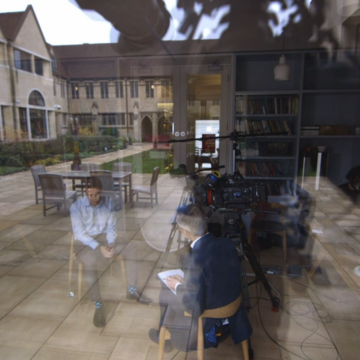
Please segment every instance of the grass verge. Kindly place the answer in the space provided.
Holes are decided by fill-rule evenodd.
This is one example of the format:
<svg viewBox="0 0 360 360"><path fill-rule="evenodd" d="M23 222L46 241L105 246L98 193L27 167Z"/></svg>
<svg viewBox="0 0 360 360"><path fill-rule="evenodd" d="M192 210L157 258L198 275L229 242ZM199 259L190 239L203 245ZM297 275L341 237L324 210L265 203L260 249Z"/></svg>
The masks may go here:
<svg viewBox="0 0 360 360"><path fill-rule="evenodd" d="M168 166L169 161L168 156L168 151L158 150L150 150L132 155L119 159L102 164L102 169L112 171L113 169L113 164L117 162L126 162L132 164L132 173L151 174L154 168L158 166L160 167L160 174L164 174L168 173ZM159 155L159 157L156 156Z"/></svg>

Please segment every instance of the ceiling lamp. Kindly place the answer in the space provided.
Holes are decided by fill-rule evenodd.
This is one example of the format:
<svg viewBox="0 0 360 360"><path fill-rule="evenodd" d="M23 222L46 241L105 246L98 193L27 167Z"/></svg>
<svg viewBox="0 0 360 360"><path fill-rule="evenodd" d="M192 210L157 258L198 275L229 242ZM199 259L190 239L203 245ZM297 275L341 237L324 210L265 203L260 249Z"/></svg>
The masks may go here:
<svg viewBox="0 0 360 360"><path fill-rule="evenodd" d="M286 57L283 55L282 54L279 60L279 64L274 67L274 74L275 80L280 81L290 80L289 79L290 75L290 67L286 62Z"/></svg>

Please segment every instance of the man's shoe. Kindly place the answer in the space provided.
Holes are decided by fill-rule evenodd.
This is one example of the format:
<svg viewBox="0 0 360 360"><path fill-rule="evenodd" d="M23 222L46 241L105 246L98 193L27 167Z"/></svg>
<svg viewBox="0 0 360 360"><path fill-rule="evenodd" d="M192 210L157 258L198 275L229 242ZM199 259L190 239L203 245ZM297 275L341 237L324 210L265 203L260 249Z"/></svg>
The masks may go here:
<svg viewBox="0 0 360 360"><path fill-rule="evenodd" d="M150 329L148 333L149 337L154 343L159 344L159 331L155 329ZM165 340L164 352L166 353L170 353L173 349L173 347L171 341L172 340Z"/></svg>
<svg viewBox="0 0 360 360"><path fill-rule="evenodd" d="M93 324L97 327L101 327L105 326L105 317L103 312L103 308L101 306L100 308L96 308L93 320Z"/></svg>
<svg viewBox="0 0 360 360"><path fill-rule="evenodd" d="M140 295L136 290L132 292L127 291L126 299L130 300L134 300L137 301L142 304L146 304L148 305L152 303L152 300L146 296L144 295Z"/></svg>

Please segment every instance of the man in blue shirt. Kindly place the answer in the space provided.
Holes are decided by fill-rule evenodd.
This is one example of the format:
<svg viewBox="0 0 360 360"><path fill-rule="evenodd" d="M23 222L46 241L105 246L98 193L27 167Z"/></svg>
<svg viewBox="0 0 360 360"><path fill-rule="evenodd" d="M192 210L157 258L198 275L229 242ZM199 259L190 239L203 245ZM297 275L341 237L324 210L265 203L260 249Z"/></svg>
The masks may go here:
<svg viewBox="0 0 360 360"><path fill-rule="evenodd" d="M102 189L101 181L96 177L91 177L90 184L86 192L86 196L75 202L70 209L71 219L75 241L87 246L78 254L79 261L83 263L85 276L88 283L91 300L95 302L94 326L100 327L105 325L105 319L102 306L102 302L99 288L97 272L97 262L109 259L121 252L122 247L116 244L117 233L115 212L111 199L101 197ZM138 293L136 288L137 276L137 265L131 261L125 262L127 282L128 286L126 298L130 300L136 300L144 304L152 303L150 299ZM101 234L106 234L107 244L100 244L95 238Z"/></svg>

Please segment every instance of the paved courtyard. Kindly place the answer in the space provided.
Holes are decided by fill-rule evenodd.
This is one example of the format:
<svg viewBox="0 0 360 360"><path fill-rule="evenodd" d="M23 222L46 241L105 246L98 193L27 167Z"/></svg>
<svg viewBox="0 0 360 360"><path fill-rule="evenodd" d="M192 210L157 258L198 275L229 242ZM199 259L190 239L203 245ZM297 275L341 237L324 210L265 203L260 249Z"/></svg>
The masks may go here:
<svg viewBox="0 0 360 360"><path fill-rule="evenodd" d="M154 300L153 306L146 306L126 299L125 280L119 256L99 265L100 287L106 314L106 327L97 329L92 322L94 306L89 297L86 282L78 283L78 262L74 260L69 289L69 263L71 232L70 217L53 209L45 218L42 213L42 203L35 205L34 186L30 170L0 178L0 358L8 360L78 359L83 360L157 360L157 345L149 340L147 333L150 328L157 327L159 319L158 297L160 286L157 275L164 262L164 250L170 233L172 220L185 186L184 178L160 175L158 181L159 203L152 210L145 200L132 208L128 205L116 213L119 244L123 247L121 255L131 254L139 272L138 290ZM283 359L340 359L347 360L358 359L358 331L360 324L360 279L352 271L360 259L360 210L338 192L326 179L322 180L320 191L315 191L311 177L305 185L316 200L311 224L313 244L304 254L313 256L313 265L298 278L287 277L281 248L273 248L260 252L260 263L264 265L283 266L283 276L268 275L269 281L280 294L281 308L279 313L272 312L268 297L260 285L252 285L249 290L253 307L249 314L254 331L251 341L256 360ZM204 351L206 359L242 359L241 348L228 339L217 348ZM125 150L85 159L84 162L102 163L148 149L152 146L135 144ZM287 264L301 265L304 255L289 247ZM149 184L151 174L133 174L133 184ZM70 163L47 167L48 172L70 171ZM184 359L187 354L173 350L164 359ZM175 264L175 251L167 259L166 267ZM189 353L187 359L195 359L197 354ZM78 254L84 247L77 246L74 251ZM74 297L68 297L69 290L74 292Z"/></svg>

